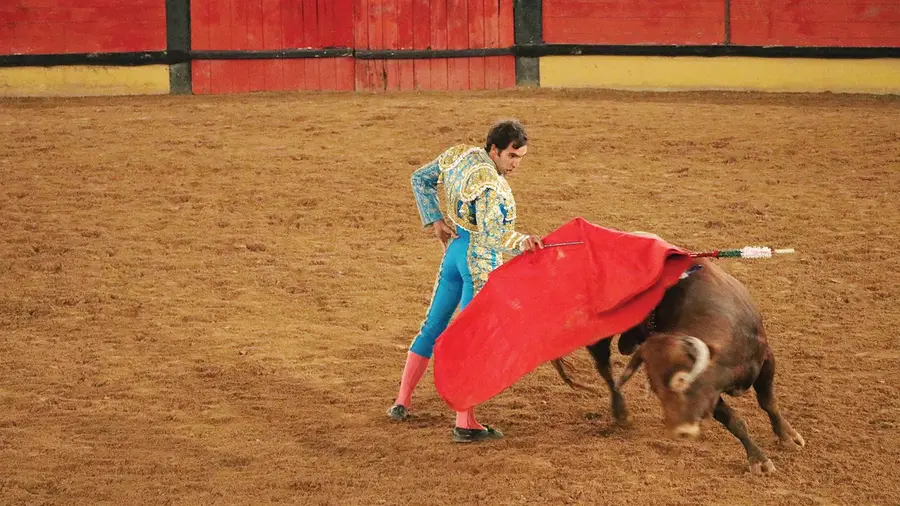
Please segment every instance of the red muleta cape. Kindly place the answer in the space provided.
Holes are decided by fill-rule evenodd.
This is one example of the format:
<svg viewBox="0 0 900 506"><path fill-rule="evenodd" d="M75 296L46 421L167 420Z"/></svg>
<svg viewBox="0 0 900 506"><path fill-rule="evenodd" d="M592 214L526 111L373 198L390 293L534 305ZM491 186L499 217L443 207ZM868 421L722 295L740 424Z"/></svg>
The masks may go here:
<svg viewBox="0 0 900 506"><path fill-rule="evenodd" d="M624 331L640 323L661 300L666 289L678 282L680 276L692 263L689 253L663 241L598 226L576 217L542 239L547 243L582 241L580 245L557 246L519 255L492 272L483 288L437 339L434 354L434 378L437 392L453 410L461 411L490 399L545 362L567 355L579 348Z"/></svg>

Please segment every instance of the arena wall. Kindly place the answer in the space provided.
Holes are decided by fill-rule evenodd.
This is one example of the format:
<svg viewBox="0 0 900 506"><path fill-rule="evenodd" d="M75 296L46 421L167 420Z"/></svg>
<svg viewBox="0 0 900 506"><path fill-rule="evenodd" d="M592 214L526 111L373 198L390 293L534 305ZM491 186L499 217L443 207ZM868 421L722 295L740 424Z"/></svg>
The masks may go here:
<svg viewBox="0 0 900 506"><path fill-rule="evenodd" d="M0 8L0 95L83 95L180 93L211 94L285 90L334 90L338 91L507 89L519 86L611 88L641 90L732 89L736 90L900 93L900 4L892 0L505 0L105 0L82 0L77 3L60 0L11 0Z"/></svg>

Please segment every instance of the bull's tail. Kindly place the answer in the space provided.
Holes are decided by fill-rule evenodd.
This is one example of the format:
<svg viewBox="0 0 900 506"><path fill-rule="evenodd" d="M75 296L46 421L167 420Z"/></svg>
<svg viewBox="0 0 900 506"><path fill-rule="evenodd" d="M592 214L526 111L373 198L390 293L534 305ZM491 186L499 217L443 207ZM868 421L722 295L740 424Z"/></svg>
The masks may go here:
<svg viewBox="0 0 900 506"><path fill-rule="evenodd" d="M575 381L570 377L568 371L573 368L570 363L564 358L560 358L551 361L558 373L565 383L574 389L579 389L591 392L597 395L603 395L598 389Z"/></svg>

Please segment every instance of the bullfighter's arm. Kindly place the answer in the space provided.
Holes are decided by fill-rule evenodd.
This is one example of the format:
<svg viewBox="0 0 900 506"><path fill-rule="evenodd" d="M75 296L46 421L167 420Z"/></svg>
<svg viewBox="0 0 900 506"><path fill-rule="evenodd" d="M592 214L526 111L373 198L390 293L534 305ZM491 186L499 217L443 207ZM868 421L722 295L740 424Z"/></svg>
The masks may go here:
<svg viewBox="0 0 900 506"><path fill-rule="evenodd" d="M440 209L440 204L437 191L437 187L441 171L439 166L438 159L436 159L413 172L411 179L411 185L423 226L426 226L442 219L443 215Z"/></svg>

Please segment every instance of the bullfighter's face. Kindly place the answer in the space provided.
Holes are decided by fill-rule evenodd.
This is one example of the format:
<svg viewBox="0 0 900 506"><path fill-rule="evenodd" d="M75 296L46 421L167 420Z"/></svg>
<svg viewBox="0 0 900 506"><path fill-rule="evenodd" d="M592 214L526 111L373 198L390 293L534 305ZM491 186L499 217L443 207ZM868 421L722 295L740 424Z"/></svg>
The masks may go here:
<svg viewBox="0 0 900 506"><path fill-rule="evenodd" d="M499 173L504 176L508 176L517 170L522 160L527 153L527 144L515 149L511 143L508 147L501 151L494 145L491 147L490 156L496 165Z"/></svg>

